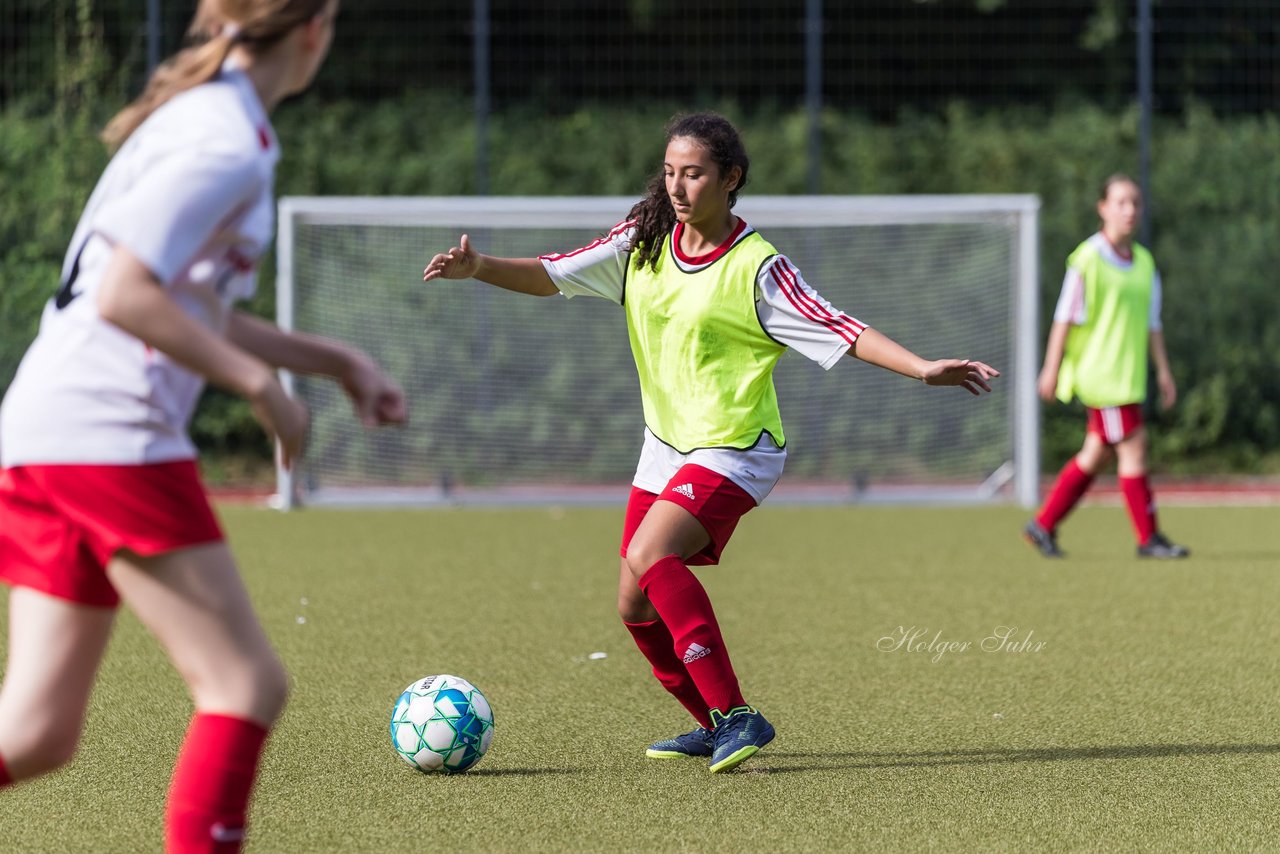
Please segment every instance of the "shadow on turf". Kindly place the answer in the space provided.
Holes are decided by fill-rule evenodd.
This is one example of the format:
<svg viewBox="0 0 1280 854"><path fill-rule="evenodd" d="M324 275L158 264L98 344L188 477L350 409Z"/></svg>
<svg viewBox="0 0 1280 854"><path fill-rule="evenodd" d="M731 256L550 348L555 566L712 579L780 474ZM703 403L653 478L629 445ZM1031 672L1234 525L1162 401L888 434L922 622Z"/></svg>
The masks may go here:
<svg viewBox="0 0 1280 854"><path fill-rule="evenodd" d="M810 759L821 760L810 765L762 768L758 770L772 774L837 769L864 769L906 767L918 768L1008 763L1161 758L1253 754L1280 754L1280 744L1154 744L1099 747L1024 749L984 749L913 752L855 752L833 753L770 751L760 756L770 759Z"/></svg>
<svg viewBox="0 0 1280 854"><path fill-rule="evenodd" d="M498 777L502 776L517 777L525 777L578 774L583 772L575 769L547 768L525 768L495 769L473 768L463 774L447 775L443 776L464 777Z"/></svg>

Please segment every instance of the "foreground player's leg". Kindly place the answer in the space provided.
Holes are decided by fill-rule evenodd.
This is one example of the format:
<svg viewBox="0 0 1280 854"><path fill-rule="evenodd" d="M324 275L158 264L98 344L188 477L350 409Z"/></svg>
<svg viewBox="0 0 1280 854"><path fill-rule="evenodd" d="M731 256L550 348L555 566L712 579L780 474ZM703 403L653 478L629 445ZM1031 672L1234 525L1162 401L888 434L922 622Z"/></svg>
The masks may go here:
<svg viewBox="0 0 1280 854"><path fill-rule="evenodd" d="M22 587L14 587L10 594L8 661L0 694L0 786L46 773L68 762L78 743L93 682L113 625L115 609L82 605Z"/></svg>
<svg viewBox="0 0 1280 854"><path fill-rule="evenodd" d="M773 731L756 728L757 742L749 752L736 751L733 762L717 764L722 738L721 722L736 717L736 712L747 709L711 604L702 585L684 563L682 556L696 554L709 543L709 537L701 524L689 511L669 501L661 500L653 505L628 548L627 562L639 586L671 633L673 640L673 652L682 662L710 709L714 741L712 767L714 771L729 770L773 738Z"/></svg>
<svg viewBox="0 0 1280 854"><path fill-rule="evenodd" d="M244 838L249 799L268 730L284 706L288 679L254 614L230 552L224 543L213 543L149 558L121 555L111 561L108 572L124 600L163 645L190 689L197 708L176 764L165 815L166 852L238 852Z"/></svg>
<svg viewBox="0 0 1280 854"><path fill-rule="evenodd" d="M637 646L650 664L654 675L666 690L671 693L702 727L709 729L711 725L707 704L680 658L674 654L675 641L670 631L639 587L625 560L620 565L618 608L624 625L632 636Z"/></svg>
<svg viewBox="0 0 1280 854"><path fill-rule="evenodd" d="M678 556L667 555L653 564L639 579L640 588L650 600L669 629L673 640L673 653L679 657L709 708L725 713L730 709L744 704L737 679L727 652L712 606L702 585Z"/></svg>
<svg viewBox="0 0 1280 854"><path fill-rule="evenodd" d="M656 759L666 759L710 756L712 752L711 721L707 704L682 662L673 651L675 641L666 626L654 613L654 619L643 622L624 622L636 643L651 665L656 678L686 709L698 723L697 727L688 733L654 743L647 748L646 757ZM629 570L624 564L622 584L629 584L639 598L643 599ZM653 610L646 598L643 606Z"/></svg>

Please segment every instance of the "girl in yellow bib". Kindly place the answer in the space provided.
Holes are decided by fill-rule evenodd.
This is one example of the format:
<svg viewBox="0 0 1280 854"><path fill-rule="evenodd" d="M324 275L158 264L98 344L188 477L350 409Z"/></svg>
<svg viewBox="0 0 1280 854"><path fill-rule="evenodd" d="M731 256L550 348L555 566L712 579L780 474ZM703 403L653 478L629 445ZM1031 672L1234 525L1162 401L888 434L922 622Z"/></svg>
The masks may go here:
<svg viewBox="0 0 1280 854"><path fill-rule="evenodd" d="M646 430L623 529L618 604L620 616L661 683L699 723L692 732L649 746L649 758L710 757L711 772L731 770L774 738L773 726L744 700L707 593L687 566L715 564L741 516L764 500L781 475L787 447L771 374L779 355L791 346L828 369L847 354L932 385L962 386L975 395L990 390L987 380L999 373L981 362L954 359L927 361L833 307L805 283L796 267L731 210L748 178L749 160L737 130L720 115L679 116L668 126L663 166L625 220L596 242L571 252L517 260L478 254L464 234L459 245L430 259L423 280L471 278L531 295L595 295L623 306L641 387Z"/></svg>
<svg viewBox="0 0 1280 854"><path fill-rule="evenodd" d="M1105 182L1097 208L1103 229L1079 245L1068 259L1068 268L1049 337L1044 365L1038 381L1039 394L1045 401L1080 399L1087 409L1088 425L1083 447L1063 468L1037 517L1028 523L1023 534L1045 557L1061 557L1056 536L1058 525L1084 495L1099 469L1116 456L1120 485L1131 517L1141 557L1178 558L1187 556L1190 550L1170 542L1157 528L1155 506L1146 468L1146 438L1141 409L1146 396L1148 351L1155 365L1162 406L1166 410L1176 401L1176 387L1168 363L1160 319L1161 281L1150 252L1133 240L1142 212L1141 191L1129 177L1115 174Z"/></svg>

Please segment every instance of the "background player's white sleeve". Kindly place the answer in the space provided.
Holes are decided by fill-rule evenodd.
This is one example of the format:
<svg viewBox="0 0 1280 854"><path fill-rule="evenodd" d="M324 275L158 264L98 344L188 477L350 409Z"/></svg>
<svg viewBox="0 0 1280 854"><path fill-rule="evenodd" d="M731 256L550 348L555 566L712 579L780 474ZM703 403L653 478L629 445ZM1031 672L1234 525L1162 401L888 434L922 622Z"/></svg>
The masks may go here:
<svg viewBox="0 0 1280 854"><path fill-rule="evenodd" d="M1082 274L1078 270L1068 267L1053 317L1054 322L1081 325L1087 321L1087 308L1085 302L1084 280Z"/></svg>
<svg viewBox="0 0 1280 854"><path fill-rule="evenodd" d="M617 225L606 235L579 249L561 254L546 254L539 258L556 287L568 298L578 295L598 296L619 304L623 301L626 270L630 255L630 244L634 231L634 222L628 221Z"/></svg>
<svg viewBox="0 0 1280 854"><path fill-rule="evenodd" d="M175 156L150 166L131 187L106 201L94 213L90 228L113 243L125 246L165 284L172 283L222 223L258 199L266 177L257 159L235 154L211 153L201 157Z"/></svg>
<svg viewBox="0 0 1280 854"><path fill-rule="evenodd" d="M828 370L838 362L856 341L866 325L834 308L805 282L796 267L784 255L778 255L762 268L757 280L757 314L766 333L779 342L799 352Z"/></svg>
<svg viewBox="0 0 1280 854"><path fill-rule="evenodd" d="M1153 275L1149 315L1149 332L1162 331L1162 322L1161 318L1162 308L1162 282L1160 274L1157 270Z"/></svg>

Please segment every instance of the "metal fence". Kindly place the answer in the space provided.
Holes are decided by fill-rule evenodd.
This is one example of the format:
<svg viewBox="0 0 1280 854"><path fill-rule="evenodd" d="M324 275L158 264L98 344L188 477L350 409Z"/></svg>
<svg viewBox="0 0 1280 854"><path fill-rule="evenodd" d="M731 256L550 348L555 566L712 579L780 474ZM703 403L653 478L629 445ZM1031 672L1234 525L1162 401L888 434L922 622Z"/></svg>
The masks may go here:
<svg viewBox="0 0 1280 854"><path fill-rule="evenodd" d="M597 99L654 98L796 102L816 93L823 104L891 117L906 106L928 110L955 99L983 104L1040 103L1076 96L1115 105L1133 98L1138 89L1139 23L1149 10L1153 99L1158 110L1179 110L1193 97L1221 111L1280 110L1280 4L1273 0L887 0L703 0L693 3L676 0L459 0L425 3L408 0L369 0L344 4L333 58L318 83L322 97L391 97L407 88L442 88L469 96L486 83L495 109L533 102L560 111ZM0 96L7 102L51 84L88 42L102 48L105 72L128 88L138 87L150 61L176 51L195 2L167 0L0 0Z"/></svg>
<svg viewBox="0 0 1280 854"><path fill-rule="evenodd" d="M891 122L907 111L935 111L958 101L982 107L1041 106L1082 99L1116 109L1138 101L1144 110L1143 139L1149 138L1149 115L1180 112L1194 100L1219 113L1280 111L1280 3L1275 0L862 0L850 3L819 0L602 0L458 0L424 3L407 0L369 0L345 3L331 60L317 82L316 98L396 98L409 89L456 93L459 110L475 111L482 155L487 117L507 109L567 112L604 102L667 101L688 108L733 104L750 109L807 109L811 126L809 158L817 164L817 116L825 107L858 111ZM139 88L151 64L176 50L196 3L167 0L0 0L0 106L69 97L91 81L98 96L120 102ZM480 191L486 186L483 155L477 167ZM818 189L814 165L810 189Z"/></svg>

